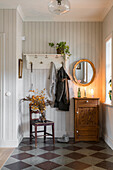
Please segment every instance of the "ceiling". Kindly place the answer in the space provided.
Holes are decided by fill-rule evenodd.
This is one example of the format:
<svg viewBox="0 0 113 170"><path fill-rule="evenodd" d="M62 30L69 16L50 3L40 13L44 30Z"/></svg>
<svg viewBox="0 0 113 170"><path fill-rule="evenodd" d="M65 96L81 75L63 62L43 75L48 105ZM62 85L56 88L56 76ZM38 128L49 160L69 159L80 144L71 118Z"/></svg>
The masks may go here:
<svg viewBox="0 0 113 170"><path fill-rule="evenodd" d="M113 5L113 0L69 0L70 2L71 7L71 11L63 15L59 16L51 14L48 10L48 2L51 0L0 0L0 9L16 9L18 6L18 9L23 17L24 20L27 21L102 21L105 16L110 9Z"/></svg>

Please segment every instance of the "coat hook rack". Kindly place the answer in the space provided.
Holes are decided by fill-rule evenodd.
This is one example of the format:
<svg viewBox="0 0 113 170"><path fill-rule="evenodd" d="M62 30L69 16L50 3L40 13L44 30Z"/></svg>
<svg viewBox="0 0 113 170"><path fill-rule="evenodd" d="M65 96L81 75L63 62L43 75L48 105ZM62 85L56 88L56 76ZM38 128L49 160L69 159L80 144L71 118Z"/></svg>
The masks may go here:
<svg viewBox="0 0 113 170"><path fill-rule="evenodd" d="M59 69L63 63L63 66L68 67L68 62L67 57L66 55L64 60L64 56L63 58L61 54L24 54L24 55L26 58L26 65L27 69L30 69L32 71L36 69L50 69L50 64L51 62L55 63L56 68ZM32 61L32 65L31 63Z"/></svg>

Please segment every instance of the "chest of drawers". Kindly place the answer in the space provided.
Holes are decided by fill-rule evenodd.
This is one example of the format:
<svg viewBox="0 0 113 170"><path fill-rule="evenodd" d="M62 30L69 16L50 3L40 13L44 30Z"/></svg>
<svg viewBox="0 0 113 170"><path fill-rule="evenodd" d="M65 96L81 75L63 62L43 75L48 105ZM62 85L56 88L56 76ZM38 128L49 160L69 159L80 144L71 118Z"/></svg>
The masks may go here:
<svg viewBox="0 0 113 170"><path fill-rule="evenodd" d="M75 108L74 106L75 112L75 141L98 141L99 139L99 98L74 98L74 100Z"/></svg>

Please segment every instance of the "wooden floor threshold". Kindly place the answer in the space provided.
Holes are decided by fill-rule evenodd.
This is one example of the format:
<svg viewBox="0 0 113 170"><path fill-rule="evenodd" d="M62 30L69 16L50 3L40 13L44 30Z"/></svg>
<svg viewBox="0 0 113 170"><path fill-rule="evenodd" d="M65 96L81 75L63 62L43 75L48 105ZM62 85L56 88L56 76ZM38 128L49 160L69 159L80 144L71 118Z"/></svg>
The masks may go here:
<svg viewBox="0 0 113 170"><path fill-rule="evenodd" d="M8 159L12 152L13 152L14 148L0 148L0 170L2 167Z"/></svg>

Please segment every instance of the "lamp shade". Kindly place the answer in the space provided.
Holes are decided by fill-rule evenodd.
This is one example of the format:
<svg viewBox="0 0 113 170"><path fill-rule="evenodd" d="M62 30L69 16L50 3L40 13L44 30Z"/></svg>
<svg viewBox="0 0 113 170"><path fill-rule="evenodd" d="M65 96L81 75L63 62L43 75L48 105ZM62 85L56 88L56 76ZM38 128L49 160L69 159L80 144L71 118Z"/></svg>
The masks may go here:
<svg viewBox="0 0 113 170"><path fill-rule="evenodd" d="M50 2L48 4L48 8L51 13L59 15L63 14L69 11L70 11L70 4L68 0L50 0Z"/></svg>

